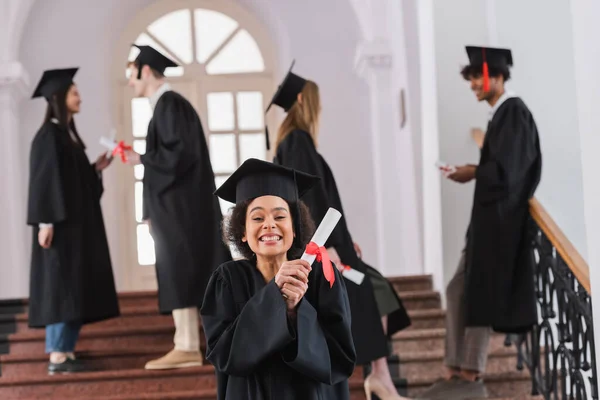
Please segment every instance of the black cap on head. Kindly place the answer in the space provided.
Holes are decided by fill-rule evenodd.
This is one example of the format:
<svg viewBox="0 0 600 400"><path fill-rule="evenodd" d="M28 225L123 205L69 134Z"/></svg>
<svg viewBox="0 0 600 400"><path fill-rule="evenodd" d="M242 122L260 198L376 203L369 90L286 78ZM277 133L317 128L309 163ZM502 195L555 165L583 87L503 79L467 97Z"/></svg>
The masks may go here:
<svg viewBox="0 0 600 400"><path fill-rule="evenodd" d="M152 47L147 45L137 45L133 44L134 47L138 48L140 52L134 61L139 68L137 80L141 78L141 71L143 66L147 65L153 69L163 74L166 68L179 66L179 65Z"/></svg>
<svg viewBox="0 0 600 400"><path fill-rule="evenodd" d="M270 195L280 197L289 202L294 203L320 180L318 177L268 162L252 158L247 160L215 191L215 195L231 203L239 204L258 197Z"/></svg>
<svg viewBox="0 0 600 400"><path fill-rule="evenodd" d="M295 74L291 71L295 63L294 59L286 76L283 81L279 86L270 103L266 110L267 113L273 104L281 107L287 112L296 102L298 94L301 93L306 83L307 80Z"/></svg>
<svg viewBox="0 0 600 400"><path fill-rule="evenodd" d="M486 61L489 67L503 68L507 68L513 65L512 54L510 49L493 48L473 46L466 46L466 50L469 58L470 65L477 66L482 66Z"/></svg>
<svg viewBox="0 0 600 400"><path fill-rule="evenodd" d="M78 70L80 68L69 68L65 69L45 70L31 98L45 97L49 102L53 95L73 84L73 78Z"/></svg>
<svg viewBox="0 0 600 400"><path fill-rule="evenodd" d="M265 114L269 111L272 105L274 104L284 109L287 113L295 103L297 99L298 94L301 93L307 81L303 78L291 72L296 60L293 60L287 74L282 82L279 86L265 112ZM266 128L266 145L268 151L270 149L268 128Z"/></svg>

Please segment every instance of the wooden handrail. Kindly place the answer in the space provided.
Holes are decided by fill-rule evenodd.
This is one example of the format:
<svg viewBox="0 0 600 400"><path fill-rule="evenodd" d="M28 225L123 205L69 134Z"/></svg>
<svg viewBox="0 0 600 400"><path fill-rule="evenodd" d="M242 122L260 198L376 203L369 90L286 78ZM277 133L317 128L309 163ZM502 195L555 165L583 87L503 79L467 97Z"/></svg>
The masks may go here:
<svg viewBox="0 0 600 400"><path fill-rule="evenodd" d="M591 296L591 288L589 266L571 242L537 199L534 197L529 202L531 216L550 241L561 257L566 264L580 283ZM485 133L480 128L475 128L471 130L471 135L480 149L483 145Z"/></svg>

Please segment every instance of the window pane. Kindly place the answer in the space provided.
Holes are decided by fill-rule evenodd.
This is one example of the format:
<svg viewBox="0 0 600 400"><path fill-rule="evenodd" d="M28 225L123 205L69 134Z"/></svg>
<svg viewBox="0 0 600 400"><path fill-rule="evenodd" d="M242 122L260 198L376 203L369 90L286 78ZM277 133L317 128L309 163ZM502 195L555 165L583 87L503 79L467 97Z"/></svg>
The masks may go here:
<svg viewBox="0 0 600 400"><path fill-rule="evenodd" d="M144 140L134 140L133 145L133 150L139 154L145 154L146 150L146 141Z"/></svg>
<svg viewBox="0 0 600 400"><path fill-rule="evenodd" d="M232 73L261 72L265 69L263 58L256 42L246 30L240 30L210 63L206 67L207 74L225 74Z"/></svg>
<svg viewBox="0 0 600 400"><path fill-rule="evenodd" d="M160 18L148 26L148 31L160 41L175 55L185 63L191 63L193 60L192 48L191 15L190 10L186 9L176 11L172 12Z"/></svg>
<svg viewBox="0 0 600 400"><path fill-rule="evenodd" d="M154 265L156 261L155 256L155 251L154 242L150 234L148 226L145 224L141 224L137 226L137 240L138 262L141 265Z"/></svg>
<svg viewBox="0 0 600 400"><path fill-rule="evenodd" d="M236 146L235 142L236 134L210 134L210 154L212 166L215 173L227 173L232 172L237 168L236 157Z"/></svg>
<svg viewBox="0 0 600 400"><path fill-rule="evenodd" d="M263 116L264 112L263 107L263 96L261 92L239 92L237 95L237 105L238 127L242 130L258 130L264 128L264 121Z"/></svg>
<svg viewBox="0 0 600 400"><path fill-rule="evenodd" d="M197 59L199 63L204 63L210 56L235 30L238 26L237 22L229 17L221 13L215 11L202 9L195 9L195 25L196 47Z"/></svg>
<svg viewBox="0 0 600 400"><path fill-rule="evenodd" d="M132 121L133 137L146 137L147 133L148 127L149 122L152 116L152 110L148 99L144 98L136 98L131 100L132 114Z"/></svg>
<svg viewBox="0 0 600 400"><path fill-rule="evenodd" d="M209 131L234 131L235 125L233 103L233 95L229 92L222 92L220 93L210 93L207 95L208 117Z"/></svg>
<svg viewBox="0 0 600 400"><path fill-rule="evenodd" d="M141 45L147 45L151 46L164 55L169 58L173 60L173 55L169 54L163 47L159 45L145 33L140 34L134 44ZM170 67L165 70L165 76L182 76L184 71L182 67ZM129 61L134 61L139 53L138 49L132 46L129 56Z"/></svg>
<svg viewBox="0 0 600 400"><path fill-rule="evenodd" d="M141 182L135 182L135 211L136 221L139 223L144 221L142 219L143 215L143 183Z"/></svg>
<svg viewBox="0 0 600 400"><path fill-rule="evenodd" d="M134 166L134 175L136 180L142 180L144 176L144 166L140 164Z"/></svg>
<svg viewBox="0 0 600 400"><path fill-rule="evenodd" d="M257 158L262 160L266 160L266 139L264 133L260 133L256 134L239 134L240 152L240 163L242 163L249 158Z"/></svg>

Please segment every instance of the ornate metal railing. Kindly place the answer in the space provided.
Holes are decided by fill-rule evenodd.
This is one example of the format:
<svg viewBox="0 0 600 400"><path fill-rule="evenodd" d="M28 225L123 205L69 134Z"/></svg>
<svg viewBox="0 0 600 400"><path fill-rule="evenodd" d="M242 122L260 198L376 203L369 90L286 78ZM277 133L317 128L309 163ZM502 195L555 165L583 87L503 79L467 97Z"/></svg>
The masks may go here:
<svg viewBox="0 0 600 400"><path fill-rule="evenodd" d="M530 225L531 255L535 261L535 272L534 276L540 323L529 333L521 335L508 335L506 341L507 345L515 344L518 353L517 364L518 369L528 368L532 381L532 395L541 395L547 400L579 400L598 399L598 390L589 270L589 266L538 201L534 198L530 202ZM483 142L483 132L473 129L472 134L480 148Z"/></svg>
<svg viewBox="0 0 600 400"><path fill-rule="evenodd" d="M535 279L540 321L533 331L525 335L512 336L508 339L516 345L518 352L517 369L528 367L532 380L532 395L541 395L546 399L573 399L577 400L598 399L597 376L595 361L594 334L593 329L591 297L558 252L552 241L532 218L531 222L532 240L532 256L536 259Z"/></svg>

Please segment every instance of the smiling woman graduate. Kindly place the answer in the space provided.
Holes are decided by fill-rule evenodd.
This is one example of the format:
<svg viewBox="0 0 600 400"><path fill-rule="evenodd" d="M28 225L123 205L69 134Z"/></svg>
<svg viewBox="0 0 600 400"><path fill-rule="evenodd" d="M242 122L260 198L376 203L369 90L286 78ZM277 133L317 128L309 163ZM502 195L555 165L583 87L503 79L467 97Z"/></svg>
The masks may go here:
<svg viewBox="0 0 600 400"><path fill-rule="evenodd" d="M223 263L213 274L208 285L201 312L207 343L207 359L215 366L218 383L218 399L223 400L285 400L349 399L348 379L355 366L355 352L351 333L349 304L343 279L334 267L336 276L332 287L324 277L322 264L316 261L311 267L307 262L298 259L309 241L313 226L308 210L298 199L319 180L314 176L255 159L249 159L215 192L220 197L237 205L225 223L225 234L227 241L238 249L247 259Z"/></svg>

